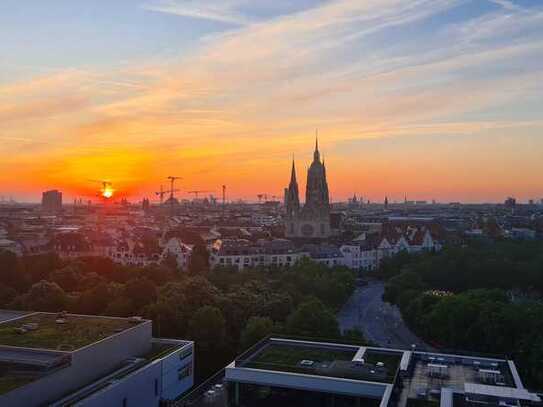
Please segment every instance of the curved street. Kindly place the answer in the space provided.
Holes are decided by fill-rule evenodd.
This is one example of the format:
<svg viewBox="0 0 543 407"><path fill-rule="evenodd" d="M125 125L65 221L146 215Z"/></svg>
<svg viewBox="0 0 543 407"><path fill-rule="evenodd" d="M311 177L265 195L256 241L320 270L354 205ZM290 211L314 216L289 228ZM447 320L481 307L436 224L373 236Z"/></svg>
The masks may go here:
<svg viewBox="0 0 543 407"><path fill-rule="evenodd" d="M383 282L377 281L372 281L367 285L362 287L358 287L350 298L337 315L337 319L342 332L349 329L357 328L363 332L367 340L379 346L406 349L411 348L414 343L417 349L422 350L431 350L432 348L415 335L407 326L402 318L398 307L392 305L383 301L384 286Z"/></svg>

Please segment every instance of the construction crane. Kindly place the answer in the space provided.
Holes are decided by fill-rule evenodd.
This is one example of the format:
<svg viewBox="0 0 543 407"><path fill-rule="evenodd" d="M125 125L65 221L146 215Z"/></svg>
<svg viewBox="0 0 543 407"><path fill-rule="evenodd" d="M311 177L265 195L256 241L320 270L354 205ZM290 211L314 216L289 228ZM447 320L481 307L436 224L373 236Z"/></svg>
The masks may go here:
<svg viewBox="0 0 543 407"><path fill-rule="evenodd" d="M224 214L226 202L226 185L222 185L222 215L224 218Z"/></svg>
<svg viewBox="0 0 543 407"><path fill-rule="evenodd" d="M175 176L170 176L166 177L170 180L170 198L172 201L173 203L175 189L174 188L174 182L179 179L183 179L181 177Z"/></svg>
<svg viewBox="0 0 543 407"><path fill-rule="evenodd" d="M162 204L164 200L164 196L167 194L171 194L172 192L176 192L180 191L178 189L170 190L164 190L162 184L160 187L160 191L155 192L156 195L160 197L160 203Z"/></svg>
<svg viewBox="0 0 543 407"><path fill-rule="evenodd" d="M193 194L195 195L195 199L197 200L200 193L210 193L215 191L205 190L195 190L193 191L187 191L188 193Z"/></svg>

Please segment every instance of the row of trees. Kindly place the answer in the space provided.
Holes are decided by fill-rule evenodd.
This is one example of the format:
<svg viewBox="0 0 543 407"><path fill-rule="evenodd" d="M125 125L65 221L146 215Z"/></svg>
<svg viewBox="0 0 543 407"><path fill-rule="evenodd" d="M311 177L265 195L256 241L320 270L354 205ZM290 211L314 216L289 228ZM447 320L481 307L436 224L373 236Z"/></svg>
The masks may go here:
<svg viewBox="0 0 543 407"><path fill-rule="evenodd" d="M495 288L510 289L514 287L522 289L534 289L543 292L543 241L525 241L521 242L508 240L504 240L493 243L473 242L467 247L453 247L437 254L415 255L410 255L404 252L383 262L380 273L384 277L388 279L406 270L413 271L420 275L429 286L456 292L481 288Z"/></svg>
<svg viewBox="0 0 543 407"><path fill-rule="evenodd" d="M389 277L385 286L385 300L399 305L405 320L420 336L436 346L510 356L516 361L529 385L539 388L543 388L543 306L543 302L534 298L533 293L543 293L543 245L539 243L498 242L495 247L475 246L467 248L458 248L419 258L403 255L386 263L383 270ZM530 298L512 300L511 291L515 289L533 294Z"/></svg>
<svg viewBox="0 0 543 407"><path fill-rule="evenodd" d="M340 334L334 312L348 299L355 287L355 275L345 267L330 268L306 260L291 268L264 268L241 271L225 268L208 271L205 258L199 260L199 272L194 268L186 273L176 272L173 262L166 261L163 265L143 268L123 267L103 258L88 258L65 262L53 255L35 256L31 258L18 258L4 251L0 256L0 307L54 312L62 310L79 313L118 316L140 315L152 319L155 336L191 339L197 343L198 375L201 380L222 367L240 352L271 333L282 333L299 336L337 338ZM351 332L350 336L363 341L361 333Z"/></svg>

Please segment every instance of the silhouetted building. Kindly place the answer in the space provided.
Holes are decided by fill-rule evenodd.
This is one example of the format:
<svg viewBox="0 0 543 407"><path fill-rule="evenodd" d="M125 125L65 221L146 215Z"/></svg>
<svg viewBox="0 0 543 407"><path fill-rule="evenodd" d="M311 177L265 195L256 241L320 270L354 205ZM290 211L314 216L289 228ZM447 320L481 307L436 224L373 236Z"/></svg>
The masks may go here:
<svg viewBox="0 0 543 407"><path fill-rule="evenodd" d="M62 192L55 190L51 190L49 191L43 192L42 197L42 209L47 212L60 212L62 209Z"/></svg>
<svg viewBox="0 0 543 407"><path fill-rule="evenodd" d="M292 163L291 178L289 186L286 192L286 236L293 238L325 238L329 237L331 233L330 220L330 209L328 185L326 178L326 170L324 162L320 160L320 153L318 149L318 139L315 143L314 159L308 170L306 189L306 197L304 206L301 209L299 198L299 194L294 161Z"/></svg>
<svg viewBox="0 0 543 407"><path fill-rule="evenodd" d="M514 208L516 205L516 199L512 197L509 197L505 200L504 205L508 208Z"/></svg>
<svg viewBox="0 0 543 407"><path fill-rule="evenodd" d="M150 203L149 199L145 198L144 198L142 202L142 209L145 211L149 211L150 207Z"/></svg>

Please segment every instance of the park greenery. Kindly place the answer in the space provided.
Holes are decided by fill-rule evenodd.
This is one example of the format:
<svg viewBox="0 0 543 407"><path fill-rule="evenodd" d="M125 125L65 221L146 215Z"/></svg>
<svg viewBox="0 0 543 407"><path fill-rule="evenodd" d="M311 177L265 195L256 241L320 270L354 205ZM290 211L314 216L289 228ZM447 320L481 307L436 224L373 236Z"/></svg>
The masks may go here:
<svg viewBox="0 0 543 407"><path fill-rule="evenodd" d="M241 271L225 268L209 270L206 250L196 250L188 270L181 272L175 269L175 262L167 259L160 265L138 268L116 264L108 259L96 257L62 260L53 254L18 257L9 252L0 252L0 308L56 312L64 310L75 313L117 316L130 316L137 315L153 319L154 336L195 340L197 351L197 379L201 380L223 367L237 355L271 333L313 337L340 338L340 332L334 315L355 289L355 273L343 267L328 268L306 259L290 268L265 267ZM347 332L348 339L364 340L360 332Z"/></svg>
<svg viewBox="0 0 543 407"><path fill-rule="evenodd" d="M519 365L523 377L529 386L543 389L543 300L543 242L524 242L500 241L490 245L478 244L447 249L442 252L416 256L403 253L386 261L379 272L386 279L385 300L398 305L405 320L417 334L436 347L504 355L512 358Z"/></svg>

